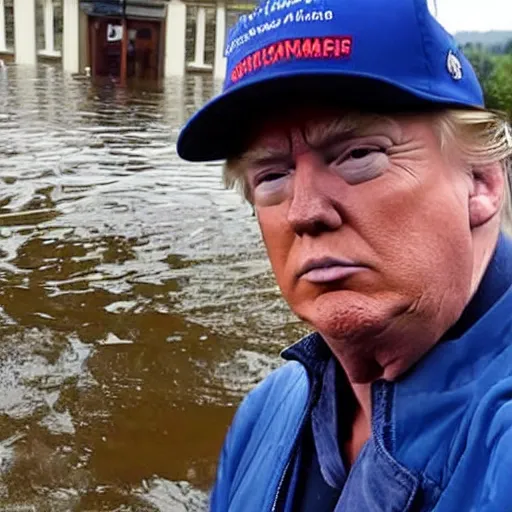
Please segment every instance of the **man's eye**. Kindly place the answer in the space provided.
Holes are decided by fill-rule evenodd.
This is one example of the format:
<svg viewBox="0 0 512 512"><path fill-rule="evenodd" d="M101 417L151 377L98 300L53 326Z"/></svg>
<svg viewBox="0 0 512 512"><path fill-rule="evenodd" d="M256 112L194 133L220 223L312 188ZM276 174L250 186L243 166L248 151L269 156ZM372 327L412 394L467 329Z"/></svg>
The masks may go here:
<svg viewBox="0 0 512 512"><path fill-rule="evenodd" d="M256 178L256 186L262 183L268 183L282 178L287 174L284 172L270 172L262 175Z"/></svg>
<svg viewBox="0 0 512 512"><path fill-rule="evenodd" d="M273 172L275 173L270 173L264 176L262 180L263 181L268 181L266 182L273 181L274 181L284 176L284 173L283 173Z"/></svg>
<svg viewBox="0 0 512 512"><path fill-rule="evenodd" d="M360 160L365 158L374 153L383 152L387 151L385 149L375 146L371 147L360 147L340 153L334 154L336 153L326 155L325 160L327 164L335 163L336 165L340 165L346 161L355 160Z"/></svg>
<svg viewBox="0 0 512 512"><path fill-rule="evenodd" d="M380 151L378 149L374 148L357 148L349 152L349 158L356 159L361 159L376 151Z"/></svg>
<svg viewBox="0 0 512 512"><path fill-rule="evenodd" d="M377 153L385 153L387 152L386 148L380 147L374 146L376 147L364 147L356 148L350 151L346 157L348 159L352 159L356 160L358 159L362 159L372 154Z"/></svg>

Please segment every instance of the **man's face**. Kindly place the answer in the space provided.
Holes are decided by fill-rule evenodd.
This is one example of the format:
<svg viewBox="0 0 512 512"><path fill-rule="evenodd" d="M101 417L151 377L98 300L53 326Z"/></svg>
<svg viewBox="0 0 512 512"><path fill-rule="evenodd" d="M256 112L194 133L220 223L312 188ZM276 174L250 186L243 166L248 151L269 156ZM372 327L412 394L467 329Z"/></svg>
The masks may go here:
<svg viewBox="0 0 512 512"><path fill-rule="evenodd" d="M468 209L468 198L471 184L460 163L443 155L433 127L434 116L404 116L393 119L370 117L351 122L317 113L297 117L294 121L275 122L263 127L242 159L244 170L272 267L283 295L295 313L329 339L343 341L345 350L360 354L381 351L383 359L392 359L397 347L379 347L379 338L389 329L397 331L396 343L420 344L422 334L437 338L458 318L469 298L472 272L472 243Z"/></svg>

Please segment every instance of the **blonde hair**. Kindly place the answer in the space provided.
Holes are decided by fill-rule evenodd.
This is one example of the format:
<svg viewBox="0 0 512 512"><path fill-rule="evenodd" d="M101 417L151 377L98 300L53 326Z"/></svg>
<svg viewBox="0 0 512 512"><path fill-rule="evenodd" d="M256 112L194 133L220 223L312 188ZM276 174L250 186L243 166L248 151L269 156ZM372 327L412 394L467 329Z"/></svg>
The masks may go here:
<svg viewBox="0 0 512 512"><path fill-rule="evenodd" d="M436 113L434 125L437 129L442 151L455 142L462 151L468 166L473 167L483 167L487 165L498 163L502 166L505 178L505 197L502 211L503 219L503 227L512 234L512 131L509 123L505 115L496 111L482 110L450 109ZM226 187L238 189L247 200L251 202L250 190L244 174L244 154L227 160L224 166L223 175L223 180ZM377 116L353 113L343 117L343 125L348 132L359 124ZM341 120L332 124L339 127Z"/></svg>
<svg viewBox="0 0 512 512"><path fill-rule="evenodd" d="M456 143L462 151L466 161L470 167L484 167L491 164L500 163L504 173L505 181L504 200L502 210L502 224L504 229L512 234L512 131L506 115L499 112L483 110L448 110L439 115L438 120L439 133L442 150L450 143Z"/></svg>

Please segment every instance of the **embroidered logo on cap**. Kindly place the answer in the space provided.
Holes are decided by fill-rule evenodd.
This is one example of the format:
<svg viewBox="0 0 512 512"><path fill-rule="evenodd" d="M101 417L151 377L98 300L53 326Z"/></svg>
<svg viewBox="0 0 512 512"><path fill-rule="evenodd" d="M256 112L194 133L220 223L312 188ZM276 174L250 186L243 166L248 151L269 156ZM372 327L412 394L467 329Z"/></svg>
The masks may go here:
<svg viewBox="0 0 512 512"><path fill-rule="evenodd" d="M285 61L309 59L344 59L350 57L352 52L352 37L348 36L336 36L332 37L310 37L289 39L273 43L248 55L235 65L230 75L230 80L232 84L236 83L247 75L259 70L276 64Z"/></svg>
<svg viewBox="0 0 512 512"><path fill-rule="evenodd" d="M447 67L448 71L454 80L458 81L463 78L463 74L462 65L458 57L450 50L448 54L447 61Z"/></svg>

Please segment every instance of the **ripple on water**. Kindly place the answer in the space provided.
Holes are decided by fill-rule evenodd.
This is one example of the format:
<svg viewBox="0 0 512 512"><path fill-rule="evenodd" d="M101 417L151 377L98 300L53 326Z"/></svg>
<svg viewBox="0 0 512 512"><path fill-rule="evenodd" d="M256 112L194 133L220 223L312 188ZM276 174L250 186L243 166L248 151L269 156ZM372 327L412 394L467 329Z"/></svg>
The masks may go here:
<svg viewBox="0 0 512 512"><path fill-rule="evenodd" d="M0 444L0 506L26 504L38 510L204 510L204 491L212 483L220 444L237 403L243 395L279 363L278 350L304 333L281 299L270 271L251 209L232 191L223 190L219 164L188 164L179 160L175 151L176 138L185 119L212 95L215 86L204 76L193 76L182 82L165 82L159 90L122 90L111 85L99 86L71 79L49 65L32 69L13 65L0 78L0 332L0 422L3 434Z"/></svg>

